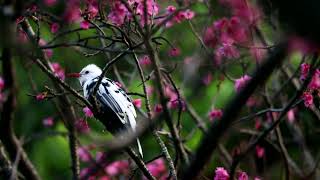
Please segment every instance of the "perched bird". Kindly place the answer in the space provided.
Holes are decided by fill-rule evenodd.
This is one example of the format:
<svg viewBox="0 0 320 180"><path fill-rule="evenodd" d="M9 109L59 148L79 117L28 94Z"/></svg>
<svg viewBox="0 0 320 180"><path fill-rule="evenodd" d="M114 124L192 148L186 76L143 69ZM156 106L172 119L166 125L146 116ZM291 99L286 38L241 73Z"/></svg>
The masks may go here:
<svg viewBox="0 0 320 180"><path fill-rule="evenodd" d="M136 123L135 119L137 115L133 104L131 99L122 88L121 88L113 81L105 77L104 76L97 90L96 97L97 102L100 104L101 111L99 119L104 125L108 131L114 134L120 133L124 131L136 131ZM83 89L84 97L88 99L93 104L93 99L91 95L103 71L97 66L93 64L89 64L81 70L82 71L78 74L78 78ZM139 139L137 139L138 150L142 158L143 156L142 150Z"/></svg>

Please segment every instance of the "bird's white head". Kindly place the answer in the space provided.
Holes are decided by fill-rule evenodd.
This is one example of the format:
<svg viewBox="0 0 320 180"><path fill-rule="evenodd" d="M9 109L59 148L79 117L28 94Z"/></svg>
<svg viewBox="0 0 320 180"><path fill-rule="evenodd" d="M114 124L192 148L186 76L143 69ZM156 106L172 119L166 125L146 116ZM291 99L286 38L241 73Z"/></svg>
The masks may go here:
<svg viewBox="0 0 320 180"><path fill-rule="evenodd" d="M102 74L102 70L97 66L94 64L90 64L86 66L80 71L79 76L79 80L82 87L84 85L86 81L90 80L99 76Z"/></svg>

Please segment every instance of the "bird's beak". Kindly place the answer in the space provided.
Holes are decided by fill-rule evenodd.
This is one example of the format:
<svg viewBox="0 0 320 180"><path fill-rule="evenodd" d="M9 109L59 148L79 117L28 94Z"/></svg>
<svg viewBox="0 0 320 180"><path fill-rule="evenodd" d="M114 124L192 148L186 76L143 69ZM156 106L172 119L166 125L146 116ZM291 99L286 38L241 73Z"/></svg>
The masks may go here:
<svg viewBox="0 0 320 180"><path fill-rule="evenodd" d="M65 76L72 78L78 78L82 75L79 73L69 73Z"/></svg>

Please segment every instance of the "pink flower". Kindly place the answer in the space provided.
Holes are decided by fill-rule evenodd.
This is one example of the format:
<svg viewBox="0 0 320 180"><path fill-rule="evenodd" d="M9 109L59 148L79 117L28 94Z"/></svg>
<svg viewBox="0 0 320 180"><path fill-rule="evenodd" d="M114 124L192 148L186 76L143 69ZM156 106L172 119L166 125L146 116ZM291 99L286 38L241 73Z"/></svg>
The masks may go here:
<svg viewBox="0 0 320 180"><path fill-rule="evenodd" d="M228 28L227 26L227 31L230 37L235 41L239 43L243 43L243 42L247 41L248 37L246 26L245 27L242 23L241 25L241 21L239 17L233 16L229 21Z"/></svg>
<svg viewBox="0 0 320 180"><path fill-rule="evenodd" d="M236 92L238 92L243 88L245 87L247 83L251 80L251 77L247 75L242 76L241 78L237 79L236 78L235 87Z"/></svg>
<svg viewBox="0 0 320 180"><path fill-rule="evenodd" d="M111 178L107 176L103 176L98 178L100 179L98 180L111 180Z"/></svg>
<svg viewBox="0 0 320 180"><path fill-rule="evenodd" d="M40 93L36 95L36 99L37 101L41 101L45 99L46 97L46 93Z"/></svg>
<svg viewBox="0 0 320 180"><path fill-rule="evenodd" d="M93 5L89 5L88 10L88 15L89 19L91 19L95 17L96 15L97 17L98 11L98 7Z"/></svg>
<svg viewBox="0 0 320 180"><path fill-rule="evenodd" d="M222 47L221 47L216 51L221 54L220 55L220 56L225 57L228 59L237 58L241 57L240 56L240 53L239 52L233 45L225 43L223 43Z"/></svg>
<svg viewBox="0 0 320 180"><path fill-rule="evenodd" d="M139 59L139 63L143 66L147 66L151 65L151 61L149 57L149 56L146 55L144 56L143 57Z"/></svg>
<svg viewBox="0 0 320 180"><path fill-rule="evenodd" d="M238 176L238 180L249 180L249 178L247 174L248 173L241 171L243 172L239 172Z"/></svg>
<svg viewBox="0 0 320 180"><path fill-rule="evenodd" d="M214 180L229 180L229 175L227 171L222 167L217 167L215 171L215 173Z"/></svg>
<svg viewBox="0 0 320 180"><path fill-rule="evenodd" d="M254 180L263 180L259 177L254 177Z"/></svg>
<svg viewBox="0 0 320 180"><path fill-rule="evenodd" d="M108 16L108 19L114 24L119 26L123 24L125 20L126 19L131 18L130 14L125 6L121 2L117 1L115 1L112 5L111 11Z"/></svg>
<svg viewBox="0 0 320 180"><path fill-rule="evenodd" d="M161 104L156 104L154 108L154 111L157 113L161 113L163 110L163 108Z"/></svg>
<svg viewBox="0 0 320 180"><path fill-rule="evenodd" d="M259 118L256 118L255 121L255 129L257 130L261 129L262 126L261 121Z"/></svg>
<svg viewBox="0 0 320 180"><path fill-rule="evenodd" d="M77 150L77 155L78 155L80 160L83 162L89 162L92 158L90 154L88 149L85 147L78 147Z"/></svg>
<svg viewBox="0 0 320 180"><path fill-rule="evenodd" d="M141 108L142 102L142 100L140 99L134 99L133 102L134 106L138 107L136 108Z"/></svg>
<svg viewBox="0 0 320 180"><path fill-rule="evenodd" d="M318 69L317 69L313 76L309 85L308 86L310 89L315 90L320 89L320 70Z"/></svg>
<svg viewBox="0 0 320 180"><path fill-rule="evenodd" d="M83 111L85 114L85 116L90 118L93 117L93 114L89 107L85 107L84 106Z"/></svg>
<svg viewBox="0 0 320 180"><path fill-rule="evenodd" d="M83 133L88 133L90 132L90 128L86 120L82 119L80 119L75 122L75 126L78 132Z"/></svg>
<svg viewBox="0 0 320 180"><path fill-rule="evenodd" d="M58 23L52 23L50 28L52 33L55 33L59 30L60 26Z"/></svg>
<svg viewBox="0 0 320 180"><path fill-rule="evenodd" d="M2 91L4 89L5 85L4 79L0 76L0 91Z"/></svg>
<svg viewBox="0 0 320 180"><path fill-rule="evenodd" d="M222 117L223 113L221 109L212 109L209 113L209 119L212 121L216 119L218 119Z"/></svg>
<svg viewBox="0 0 320 180"><path fill-rule="evenodd" d="M179 103L179 99L172 99L168 102L167 107L170 109L176 109L180 107L180 103L181 103L182 109L183 112L185 109L185 105L184 101L180 99L180 101Z"/></svg>
<svg viewBox="0 0 320 180"><path fill-rule="evenodd" d="M80 23L80 27L83 29L85 29L85 30L90 28L90 24L89 21L84 20Z"/></svg>
<svg viewBox="0 0 320 180"><path fill-rule="evenodd" d="M116 161L114 162L113 162L104 168L104 170L107 174L111 176L115 176L121 173L122 174L126 174L128 173L129 163L126 161Z"/></svg>
<svg viewBox="0 0 320 180"><path fill-rule="evenodd" d="M218 41L215 31L213 27L210 27L206 29L204 36L204 43L208 46L212 48L215 48L216 44L217 46Z"/></svg>
<svg viewBox="0 0 320 180"><path fill-rule="evenodd" d="M169 50L169 54L171 57L175 57L180 55L181 53L179 48L173 48Z"/></svg>
<svg viewBox="0 0 320 180"><path fill-rule="evenodd" d="M149 97L152 93L153 93L154 89L152 86L146 86L146 92Z"/></svg>
<svg viewBox="0 0 320 180"><path fill-rule="evenodd" d="M290 109L287 113L287 118L290 123L293 123L295 120L295 113L294 109Z"/></svg>
<svg viewBox="0 0 320 180"><path fill-rule="evenodd" d="M57 0L44 0L44 3L45 5L50 7L55 5L57 2Z"/></svg>
<svg viewBox="0 0 320 180"><path fill-rule="evenodd" d="M265 149L264 148L259 146L258 144L256 147L256 154L258 158L263 158L265 154Z"/></svg>
<svg viewBox="0 0 320 180"><path fill-rule="evenodd" d="M64 15L64 19L69 23L72 23L80 20L81 16L80 3L80 1L74 0L69 0L71 1L66 1L66 6Z"/></svg>
<svg viewBox="0 0 320 180"><path fill-rule="evenodd" d="M304 104L306 107L310 107L313 103L313 97L311 93L309 92L304 92L302 96L303 102L304 100Z"/></svg>
<svg viewBox="0 0 320 180"><path fill-rule="evenodd" d="M59 63L55 62L51 63L50 64L51 69L56 76L62 80L66 79L65 78L65 72L63 68L61 67Z"/></svg>
<svg viewBox="0 0 320 180"><path fill-rule="evenodd" d="M178 98L177 93L174 91L173 91L171 87L167 85L168 86L165 86L164 92L165 96L169 98L170 100L174 100Z"/></svg>
<svg viewBox="0 0 320 180"><path fill-rule="evenodd" d="M310 70L310 65L306 63L302 63L304 64L301 64L300 69L300 74L301 72L300 78L301 80L305 80Z"/></svg>
<svg viewBox="0 0 320 180"><path fill-rule="evenodd" d="M167 171L164 160L162 159L164 158L159 158L155 160L150 163L149 163L146 165L148 170L149 170L151 174L157 178L159 178L165 174L167 173Z"/></svg>
<svg viewBox="0 0 320 180"><path fill-rule="evenodd" d="M167 13L170 14L174 13L176 11L176 7L172 5L169 5L166 9Z"/></svg>
<svg viewBox="0 0 320 180"><path fill-rule="evenodd" d="M52 117L48 117L42 120L42 124L46 127L49 127L53 126L54 122L54 119Z"/></svg>
<svg viewBox="0 0 320 180"><path fill-rule="evenodd" d="M195 16L195 14L192 10L188 9L187 10L183 12L185 17L185 19L190 20Z"/></svg>

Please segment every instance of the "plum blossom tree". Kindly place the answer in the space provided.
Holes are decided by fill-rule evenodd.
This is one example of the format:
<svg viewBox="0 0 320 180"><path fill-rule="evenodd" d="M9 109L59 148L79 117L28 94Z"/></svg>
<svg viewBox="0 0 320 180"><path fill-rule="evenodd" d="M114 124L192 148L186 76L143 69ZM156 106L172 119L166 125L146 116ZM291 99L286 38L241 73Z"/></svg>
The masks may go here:
<svg viewBox="0 0 320 180"><path fill-rule="evenodd" d="M301 12L300 16L317 19L320 15L317 10L310 14L308 7L319 7L317 2L307 2L291 3L292 11L281 3L273 0L225 0L213 1L181 0L171 1L149 0L62 0L24 1L1 1L0 12L0 56L2 69L0 74L0 176L9 179L97 179L101 180L118 179L195 179L199 178L219 180L277 179L284 175L286 179L318 179L318 143L314 143L318 136L320 87L319 38L312 27L293 12ZM78 80L72 78L84 65L93 63L101 67L102 75L96 85L100 84L103 76L109 77L130 96L138 115L136 132L124 131L114 136L105 130L100 105L94 97L91 103L84 97ZM139 137L142 141L144 157L138 155L134 142ZM57 170L53 174L50 169Z"/></svg>

